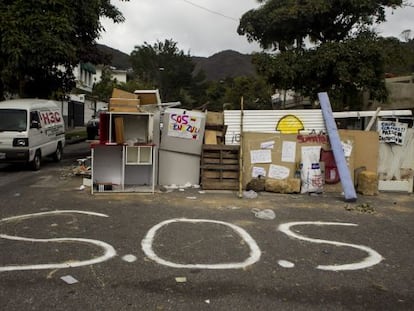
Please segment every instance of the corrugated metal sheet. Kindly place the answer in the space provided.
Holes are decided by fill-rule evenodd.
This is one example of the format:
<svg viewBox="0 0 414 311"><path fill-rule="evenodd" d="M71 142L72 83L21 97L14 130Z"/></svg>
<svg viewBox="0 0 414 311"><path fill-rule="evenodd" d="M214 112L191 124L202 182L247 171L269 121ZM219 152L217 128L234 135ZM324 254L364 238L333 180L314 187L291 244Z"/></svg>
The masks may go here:
<svg viewBox="0 0 414 311"><path fill-rule="evenodd" d="M288 115L293 115L302 121L305 129L304 133L314 130L318 132L321 131L325 131L325 126L321 110L319 109L311 109L307 110L246 110L243 112L244 116L243 121L243 132L277 133L276 127L281 118ZM241 114L240 110L224 110L224 122L227 127L225 142L228 145L238 145L240 137L240 118Z"/></svg>
<svg viewBox="0 0 414 311"><path fill-rule="evenodd" d="M305 110L244 110L243 127L243 132L250 132L277 133L276 128L281 118L290 115L296 116L303 124L304 129L301 133L308 133L314 131L318 132L326 130L321 109L307 109ZM225 142L226 145L238 145L240 138L240 118L241 114L240 110L224 110L224 122L227 127ZM335 118L362 117L371 116L375 115L375 111L367 111L351 112L333 112ZM382 116L390 116L394 117L401 116L410 116L412 115L410 110L394 110L390 111L381 111L379 115Z"/></svg>

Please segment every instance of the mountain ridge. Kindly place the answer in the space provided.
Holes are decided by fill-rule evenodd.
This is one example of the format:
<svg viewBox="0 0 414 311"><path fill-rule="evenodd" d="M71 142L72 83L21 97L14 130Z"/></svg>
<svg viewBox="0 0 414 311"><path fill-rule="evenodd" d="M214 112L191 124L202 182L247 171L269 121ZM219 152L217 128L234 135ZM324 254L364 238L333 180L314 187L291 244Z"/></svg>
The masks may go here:
<svg viewBox="0 0 414 311"><path fill-rule="evenodd" d="M191 58L195 66L194 71L195 74L201 70L204 71L206 77L206 81L218 81L239 76L256 76L255 66L252 63L252 55L242 53L232 50L225 50L216 53L209 57L191 56ZM111 56L111 61L109 65L122 70L129 70L132 66L129 59L129 55L123 52L105 45L98 44L98 49L103 53Z"/></svg>

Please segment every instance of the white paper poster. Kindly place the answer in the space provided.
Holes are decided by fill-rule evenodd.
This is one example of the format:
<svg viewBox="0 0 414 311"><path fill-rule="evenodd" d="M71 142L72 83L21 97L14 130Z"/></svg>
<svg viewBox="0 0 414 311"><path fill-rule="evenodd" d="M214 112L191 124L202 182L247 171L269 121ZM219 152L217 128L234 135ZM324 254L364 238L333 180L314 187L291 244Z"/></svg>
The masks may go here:
<svg viewBox="0 0 414 311"><path fill-rule="evenodd" d="M387 143L395 143L399 145L403 145L405 140L406 133L408 128L408 124L394 121L378 121L378 126L379 138L380 142Z"/></svg>
<svg viewBox="0 0 414 311"><path fill-rule="evenodd" d="M269 168L268 178L279 179L285 179L289 177L290 169L286 167L282 166L276 165L271 164Z"/></svg>
<svg viewBox="0 0 414 311"><path fill-rule="evenodd" d="M261 149L274 149L274 146L275 142L273 141L269 141L265 142L262 142L260 146Z"/></svg>
<svg viewBox="0 0 414 311"><path fill-rule="evenodd" d="M345 157L350 157L352 153L352 148L353 150L352 144L348 142L343 142L343 141L341 142Z"/></svg>
<svg viewBox="0 0 414 311"><path fill-rule="evenodd" d="M266 176L266 172L265 168L261 167L253 167L252 172L252 177L255 178L259 177L260 176Z"/></svg>
<svg viewBox="0 0 414 311"><path fill-rule="evenodd" d="M168 136L178 137L186 139L198 140L200 137L199 132L200 134L201 118L190 114L182 113L184 114L171 113L169 118L168 129Z"/></svg>
<svg viewBox="0 0 414 311"><path fill-rule="evenodd" d="M283 141L282 148L282 162L288 162L293 163L295 162L296 152L296 142L288 141Z"/></svg>
<svg viewBox="0 0 414 311"><path fill-rule="evenodd" d="M266 149L264 150L254 150L250 151L251 161L252 164L257 163L270 163L272 162L271 157L271 151L270 149Z"/></svg>

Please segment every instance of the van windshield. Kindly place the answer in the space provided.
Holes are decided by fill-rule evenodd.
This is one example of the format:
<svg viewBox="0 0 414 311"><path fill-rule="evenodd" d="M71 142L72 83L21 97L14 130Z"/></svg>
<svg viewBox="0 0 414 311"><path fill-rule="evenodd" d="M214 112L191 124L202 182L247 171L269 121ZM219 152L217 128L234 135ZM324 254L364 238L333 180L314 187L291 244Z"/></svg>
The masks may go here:
<svg viewBox="0 0 414 311"><path fill-rule="evenodd" d="M13 109L0 109L0 131L23 131L27 130L27 111L25 110Z"/></svg>

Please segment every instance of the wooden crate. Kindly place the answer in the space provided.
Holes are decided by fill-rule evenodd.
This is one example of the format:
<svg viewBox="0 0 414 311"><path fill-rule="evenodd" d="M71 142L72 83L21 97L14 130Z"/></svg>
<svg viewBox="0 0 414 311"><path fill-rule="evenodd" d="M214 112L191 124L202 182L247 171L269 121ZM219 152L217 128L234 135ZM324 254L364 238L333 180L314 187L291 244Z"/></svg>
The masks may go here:
<svg viewBox="0 0 414 311"><path fill-rule="evenodd" d="M224 116L223 112L215 112L207 111L206 116L206 126L223 126L224 124Z"/></svg>
<svg viewBox="0 0 414 311"><path fill-rule="evenodd" d="M138 99L134 99L114 98L110 98L109 109L110 112L140 112L140 100Z"/></svg>
<svg viewBox="0 0 414 311"><path fill-rule="evenodd" d="M239 146L217 145L203 145L203 148L201 162L201 185L204 190L239 190Z"/></svg>
<svg viewBox="0 0 414 311"><path fill-rule="evenodd" d="M138 95L120 89L114 88L113 89L112 96L110 97L114 98L131 99L138 99Z"/></svg>

